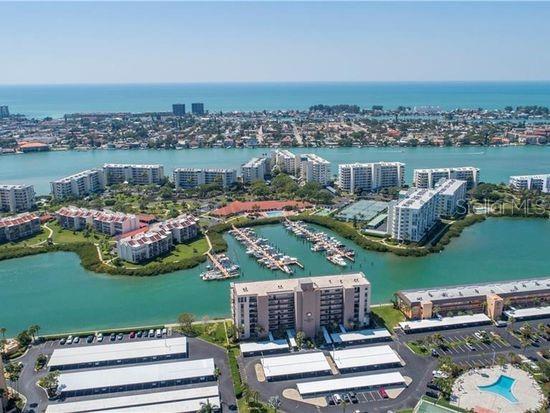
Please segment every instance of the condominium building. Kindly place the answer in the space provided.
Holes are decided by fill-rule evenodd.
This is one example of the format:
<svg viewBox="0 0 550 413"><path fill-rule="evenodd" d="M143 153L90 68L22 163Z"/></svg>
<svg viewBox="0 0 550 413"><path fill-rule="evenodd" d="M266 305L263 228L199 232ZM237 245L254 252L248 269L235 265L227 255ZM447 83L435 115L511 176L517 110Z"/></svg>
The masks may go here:
<svg viewBox="0 0 550 413"><path fill-rule="evenodd" d="M164 178L164 169L162 165L155 164L149 165L116 164L106 164L103 166L103 170L105 177L105 184L108 185L118 184L126 182L136 185L161 184Z"/></svg>
<svg viewBox="0 0 550 413"><path fill-rule="evenodd" d="M173 103L172 108L173 115L178 116L184 116L186 113L186 109L185 104L174 104Z"/></svg>
<svg viewBox="0 0 550 413"><path fill-rule="evenodd" d="M128 262L137 263L148 261L154 258L168 253L173 248L172 237L172 233L161 229L138 234L120 239L117 243L117 251L120 258Z"/></svg>
<svg viewBox="0 0 550 413"><path fill-rule="evenodd" d="M485 313L492 319L498 319L506 307L524 308L529 307L542 307L550 305L550 277L494 282L425 289L402 290L396 293L397 304L408 319L428 319L438 314L443 316L456 315L462 312Z"/></svg>
<svg viewBox="0 0 550 413"><path fill-rule="evenodd" d="M105 181L104 174L102 169L97 168L95 169L86 170L54 181L50 183L51 187L51 192L54 198L58 199L69 198L80 198L95 193L103 191L105 187Z"/></svg>
<svg viewBox="0 0 550 413"><path fill-rule="evenodd" d="M463 213L467 212L467 206L465 202L466 198L467 182L463 180L449 179L441 179L436 185L435 189L437 192L437 217L452 217L458 213Z"/></svg>
<svg viewBox="0 0 550 413"><path fill-rule="evenodd" d="M417 189L410 192L406 198L400 200L395 204L390 204L388 211L388 231L394 239L407 242L420 242L438 221L437 208L437 203L438 199L436 190L426 189Z"/></svg>
<svg viewBox="0 0 550 413"><path fill-rule="evenodd" d="M32 185L0 185L0 211L18 212L27 211L33 208L35 204L35 193Z"/></svg>
<svg viewBox="0 0 550 413"><path fill-rule="evenodd" d="M203 103L192 103L191 106L192 114L197 115L204 115L205 112Z"/></svg>
<svg viewBox="0 0 550 413"><path fill-rule="evenodd" d="M93 228L97 231L111 236L120 235L135 230L139 228L139 220L137 216L133 214L125 214L120 212L102 211L93 218Z"/></svg>
<svg viewBox="0 0 550 413"><path fill-rule="evenodd" d="M123 234L139 228L139 221L136 215L109 211L101 211L75 207L76 206L71 206L62 208L56 212L57 219L61 227L67 229L75 231L83 230L88 226L99 232L113 236Z"/></svg>
<svg viewBox="0 0 550 413"><path fill-rule="evenodd" d="M0 243L12 242L29 237L40 232L40 218L34 214L30 213L23 213L16 216L0 218Z"/></svg>
<svg viewBox="0 0 550 413"><path fill-rule="evenodd" d="M190 215L182 215L175 218L166 220L156 225L154 228L171 233L173 243L182 243L197 237L199 229L198 223L198 219Z"/></svg>
<svg viewBox="0 0 550 413"><path fill-rule="evenodd" d="M510 176L509 183L512 188L518 190L536 190L545 193L550 193L550 174L540 174L538 175L530 175L514 176Z"/></svg>
<svg viewBox="0 0 550 413"><path fill-rule="evenodd" d="M363 191L374 191L391 187L400 187L404 185L405 169L405 164L398 162L377 162L375 163L362 163L340 164L338 174L338 186L344 191L351 193Z"/></svg>
<svg viewBox="0 0 550 413"><path fill-rule="evenodd" d="M450 168L415 169L413 173L413 185L418 188L434 188L436 184L441 178L463 180L467 182L467 189L471 189L477 185L479 181L479 169L474 167L454 167Z"/></svg>
<svg viewBox="0 0 550 413"><path fill-rule="evenodd" d="M242 165L242 175L243 183L249 184L255 181L264 181L266 176L269 172L269 160L265 157L255 157Z"/></svg>
<svg viewBox="0 0 550 413"><path fill-rule="evenodd" d="M357 327L369 324L371 290L369 281L365 277L363 273L359 273L292 279L239 283L231 283L231 304L233 321L238 330L239 338L266 337L270 332L280 334L289 329L303 332L310 337L314 337L324 327L332 329L338 326Z"/></svg>
<svg viewBox="0 0 550 413"><path fill-rule="evenodd" d="M297 175L299 168L299 160L297 156L288 150L281 150L279 149L271 152L271 165L276 166L280 172L291 175Z"/></svg>
<svg viewBox="0 0 550 413"><path fill-rule="evenodd" d="M0 118L5 118L9 117L10 113L9 111L9 107L6 105L1 105L0 108Z"/></svg>
<svg viewBox="0 0 550 413"><path fill-rule="evenodd" d="M300 179L304 182L316 182L324 186L326 185L330 179L330 162L315 154L304 154L299 156Z"/></svg>
<svg viewBox="0 0 550 413"><path fill-rule="evenodd" d="M237 182L237 171L234 169L210 169L188 168L176 168L173 173L173 177L176 189L191 189L202 185L220 182L223 188L227 188Z"/></svg>

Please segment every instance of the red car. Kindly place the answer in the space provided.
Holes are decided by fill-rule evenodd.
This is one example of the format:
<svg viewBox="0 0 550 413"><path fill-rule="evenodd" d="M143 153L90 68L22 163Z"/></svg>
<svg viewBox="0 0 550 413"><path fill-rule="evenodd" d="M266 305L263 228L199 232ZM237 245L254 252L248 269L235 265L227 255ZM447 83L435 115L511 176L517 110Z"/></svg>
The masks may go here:
<svg viewBox="0 0 550 413"><path fill-rule="evenodd" d="M129 337L133 339L134 337L135 339L136 333L135 332L131 332L129 336Z"/></svg>
<svg viewBox="0 0 550 413"><path fill-rule="evenodd" d="M380 388L379 391L380 396L385 399L389 398L389 397L385 389L384 388Z"/></svg>

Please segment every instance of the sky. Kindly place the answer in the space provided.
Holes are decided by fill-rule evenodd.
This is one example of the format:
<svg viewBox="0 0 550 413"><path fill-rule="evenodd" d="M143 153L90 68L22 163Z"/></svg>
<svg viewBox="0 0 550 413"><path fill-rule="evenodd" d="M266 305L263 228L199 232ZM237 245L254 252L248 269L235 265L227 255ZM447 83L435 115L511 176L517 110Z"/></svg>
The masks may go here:
<svg viewBox="0 0 550 413"><path fill-rule="evenodd" d="M467 2L463 3L429 2L326 2L196 2L140 2L98 3L78 2L0 3L0 84L246 82L307 81L408 81L485 80L496 81L519 80L550 80L550 2Z"/></svg>

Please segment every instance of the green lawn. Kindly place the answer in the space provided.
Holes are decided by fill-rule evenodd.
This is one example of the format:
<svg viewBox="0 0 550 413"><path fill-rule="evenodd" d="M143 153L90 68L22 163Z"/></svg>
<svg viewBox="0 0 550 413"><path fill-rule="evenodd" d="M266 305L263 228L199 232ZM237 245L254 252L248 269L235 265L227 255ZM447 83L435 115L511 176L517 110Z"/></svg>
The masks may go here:
<svg viewBox="0 0 550 413"><path fill-rule="evenodd" d="M372 307L371 310L373 319L380 325L385 327L391 332L393 332L393 328L400 322L405 320L404 316L400 310L394 308L392 304L387 305Z"/></svg>
<svg viewBox="0 0 550 413"><path fill-rule="evenodd" d="M8 243L0 245L0 251L15 248L30 246L34 245L47 240L49 233L45 230L41 230L43 231L31 237L19 241L15 243Z"/></svg>
<svg viewBox="0 0 550 413"><path fill-rule="evenodd" d="M193 326L194 329L198 337L202 339L224 347L228 346L227 345L227 340L226 333L223 320L218 322L212 322L197 324Z"/></svg>
<svg viewBox="0 0 550 413"><path fill-rule="evenodd" d="M201 238L188 244L178 244L171 252L168 256L162 259L162 262L170 263L171 262L177 262L181 260L190 258L197 255L202 255L207 251L208 247L207 242L205 238Z"/></svg>

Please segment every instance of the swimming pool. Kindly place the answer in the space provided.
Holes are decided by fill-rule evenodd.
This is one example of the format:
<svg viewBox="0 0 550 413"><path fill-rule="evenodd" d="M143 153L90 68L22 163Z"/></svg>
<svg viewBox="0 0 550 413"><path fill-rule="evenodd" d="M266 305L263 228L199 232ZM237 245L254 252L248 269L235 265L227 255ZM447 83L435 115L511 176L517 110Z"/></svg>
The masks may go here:
<svg viewBox="0 0 550 413"><path fill-rule="evenodd" d="M284 215L283 211L277 210L273 211L269 211L265 212L265 215L268 217L280 217Z"/></svg>
<svg viewBox="0 0 550 413"><path fill-rule="evenodd" d="M508 376L502 375L493 384L482 386L477 387L482 391L494 393L503 397L511 403L517 403L518 399L514 395L512 392L512 388L515 381L516 380Z"/></svg>

